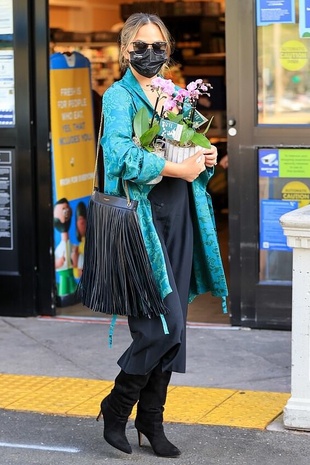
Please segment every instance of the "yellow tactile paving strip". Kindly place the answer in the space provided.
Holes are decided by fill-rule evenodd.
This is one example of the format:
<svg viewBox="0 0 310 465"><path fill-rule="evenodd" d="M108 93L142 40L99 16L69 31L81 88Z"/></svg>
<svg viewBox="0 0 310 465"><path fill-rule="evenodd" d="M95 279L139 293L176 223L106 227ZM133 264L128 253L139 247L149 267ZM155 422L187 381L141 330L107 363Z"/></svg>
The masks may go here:
<svg viewBox="0 0 310 465"><path fill-rule="evenodd" d="M165 411L165 421L178 423L211 425L263 429L279 415L281 414L290 394L269 392L247 391L228 389L170 386ZM37 412L48 414L93 417L97 416L101 400L109 392L113 385L113 381L103 381L83 379L20 375L0 374L0 408L10 410Z"/></svg>

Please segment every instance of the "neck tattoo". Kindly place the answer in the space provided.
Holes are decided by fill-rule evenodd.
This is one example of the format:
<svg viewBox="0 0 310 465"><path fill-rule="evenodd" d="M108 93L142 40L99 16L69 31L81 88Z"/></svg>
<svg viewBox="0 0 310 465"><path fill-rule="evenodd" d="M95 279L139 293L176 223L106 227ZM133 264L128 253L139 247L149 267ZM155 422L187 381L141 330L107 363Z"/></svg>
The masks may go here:
<svg viewBox="0 0 310 465"><path fill-rule="evenodd" d="M151 85L143 85L141 84L142 89L145 91L153 91L151 87L149 86Z"/></svg>

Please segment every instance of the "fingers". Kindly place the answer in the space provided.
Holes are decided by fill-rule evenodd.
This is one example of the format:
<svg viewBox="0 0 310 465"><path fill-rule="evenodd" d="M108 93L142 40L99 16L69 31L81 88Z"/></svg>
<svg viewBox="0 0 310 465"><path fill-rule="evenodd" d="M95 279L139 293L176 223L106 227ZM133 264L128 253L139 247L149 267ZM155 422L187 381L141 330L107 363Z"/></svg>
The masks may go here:
<svg viewBox="0 0 310 465"><path fill-rule="evenodd" d="M183 177L186 181L191 182L198 178L201 173L207 168L213 168L217 163L217 150L215 146L211 145L210 149L203 148L198 151L191 157L183 161L184 164L187 165L187 174Z"/></svg>
<svg viewBox="0 0 310 465"><path fill-rule="evenodd" d="M205 165L205 161L203 151L200 150L200 151L195 154L192 156L184 160L183 163L185 165L186 169L185 176L182 178L189 182L192 182L199 177L200 174L206 169Z"/></svg>
<svg viewBox="0 0 310 465"><path fill-rule="evenodd" d="M203 171L205 170L205 158L203 153L201 153L196 159L196 163L199 165L200 169L199 174Z"/></svg>
<svg viewBox="0 0 310 465"><path fill-rule="evenodd" d="M205 162L205 166L210 168L216 166L217 164L217 157L218 155L217 150L215 146L211 145L211 148L209 149L204 149L203 154L204 152Z"/></svg>

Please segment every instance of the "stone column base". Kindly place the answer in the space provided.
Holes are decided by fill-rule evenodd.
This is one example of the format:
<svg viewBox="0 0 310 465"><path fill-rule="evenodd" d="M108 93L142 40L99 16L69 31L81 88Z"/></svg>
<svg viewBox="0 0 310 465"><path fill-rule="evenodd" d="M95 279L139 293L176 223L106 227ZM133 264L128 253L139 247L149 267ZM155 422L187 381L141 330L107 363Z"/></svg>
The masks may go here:
<svg viewBox="0 0 310 465"><path fill-rule="evenodd" d="M285 428L301 430L306 431L310 431L310 399L297 398L291 397L288 401L284 409L284 415L283 420Z"/></svg>

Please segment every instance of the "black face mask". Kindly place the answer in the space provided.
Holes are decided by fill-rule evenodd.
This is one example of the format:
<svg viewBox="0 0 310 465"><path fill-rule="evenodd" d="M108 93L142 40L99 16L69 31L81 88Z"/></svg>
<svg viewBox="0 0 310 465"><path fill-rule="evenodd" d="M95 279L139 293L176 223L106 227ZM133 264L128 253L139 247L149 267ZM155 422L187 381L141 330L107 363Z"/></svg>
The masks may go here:
<svg viewBox="0 0 310 465"><path fill-rule="evenodd" d="M152 48L147 50L142 54L138 54L135 52L130 52L130 63L133 68L141 75L145 77L151 78L158 74L163 64L167 61L167 57L166 53L159 55L155 54Z"/></svg>

